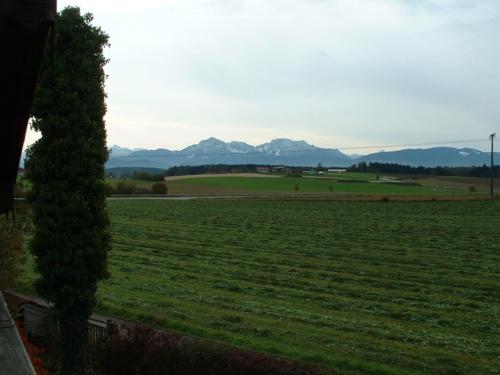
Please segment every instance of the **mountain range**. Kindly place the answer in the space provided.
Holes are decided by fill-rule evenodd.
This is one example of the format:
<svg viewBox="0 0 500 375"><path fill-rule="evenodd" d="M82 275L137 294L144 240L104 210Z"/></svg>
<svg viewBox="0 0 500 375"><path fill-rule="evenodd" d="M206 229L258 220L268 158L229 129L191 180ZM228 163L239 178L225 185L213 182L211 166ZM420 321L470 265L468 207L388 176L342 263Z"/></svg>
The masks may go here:
<svg viewBox="0 0 500 375"><path fill-rule="evenodd" d="M212 137L178 151L174 151L162 148L153 150L143 149L129 149L118 146L112 146L109 160L105 168L128 167L155 168L165 169L177 165L230 164L248 164L304 166L315 166L319 163L325 166L345 167L360 162L373 162L394 163L406 165L431 167L440 166L477 166L489 163L490 157L489 153L469 148L438 147L423 149L407 149L395 151L385 151L364 155L348 155L336 149L322 148L309 144L302 140L297 141L284 138L275 139L261 145L253 146L243 142L226 142ZM495 153L496 160L500 160L500 153Z"/></svg>

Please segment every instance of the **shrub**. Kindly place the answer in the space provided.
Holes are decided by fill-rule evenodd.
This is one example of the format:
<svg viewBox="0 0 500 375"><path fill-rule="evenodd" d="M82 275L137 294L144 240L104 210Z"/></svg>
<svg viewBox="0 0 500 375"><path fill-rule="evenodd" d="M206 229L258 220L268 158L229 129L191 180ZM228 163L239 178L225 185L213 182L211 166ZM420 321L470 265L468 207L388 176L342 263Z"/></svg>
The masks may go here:
<svg viewBox="0 0 500 375"><path fill-rule="evenodd" d="M333 192L334 189L332 184L330 184L328 190L330 191L328 192Z"/></svg>
<svg viewBox="0 0 500 375"><path fill-rule="evenodd" d="M135 191L136 190L135 183L130 181L118 181L116 184L116 190L117 194L133 194Z"/></svg>
<svg viewBox="0 0 500 375"><path fill-rule="evenodd" d="M235 349L218 344L203 341L199 341L166 332L157 331L151 328L137 325L122 324L121 326L111 325L111 335L99 344L95 351L96 367L110 375L126 375L145 374L152 375L175 374L192 375L190 374L223 375L237 374L244 375L279 375L292 374L301 375L324 374L328 373L315 366L273 357L268 355Z"/></svg>
<svg viewBox="0 0 500 375"><path fill-rule="evenodd" d="M295 192L297 193L300 189L299 185L297 184L295 184L294 189Z"/></svg>
<svg viewBox="0 0 500 375"><path fill-rule="evenodd" d="M472 185L468 187L468 189L470 193L474 193L478 191L477 190L475 186Z"/></svg>
<svg viewBox="0 0 500 375"><path fill-rule="evenodd" d="M37 375L49 375L49 373L44 367L44 363L42 359L42 356L44 352L42 349L32 343L27 336L23 327L22 328L18 321L16 321L16 326L23 344L34 368Z"/></svg>
<svg viewBox="0 0 500 375"><path fill-rule="evenodd" d="M151 193L151 191L145 188L137 187L135 187L133 193L134 194L147 194Z"/></svg>
<svg viewBox="0 0 500 375"><path fill-rule="evenodd" d="M164 195L168 193L168 188L166 184L165 183L157 182L152 185L151 190L153 194L162 194Z"/></svg>
<svg viewBox="0 0 500 375"><path fill-rule="evenodd" d="M15 186L14 192L14 196L17 198L25 198L27 195L29 191L22 183L16 183Z"/></svg>
<svg viewBox="0 0 500 375"><path fill-rule="evenodd" d="M21 268L25 259L23 249L23 225L18 221L15 225L9 217L2 217L0 219L0 287L5 287L12 286L21 272Z"/></svg>
<svg viewBox="0 0 500 375"><path fill-rule="evenodd" d="M381 201L384 202L388 202L391 200L387 197L385 196L383 197L382 197Z"/></svg>
<svg viewBox="0 0 500 375"><path fill-rule="evenodd" d="M117 193L117 190L110 184L106 184L105 189L105 193L107 197L111 196Z"/></svg>

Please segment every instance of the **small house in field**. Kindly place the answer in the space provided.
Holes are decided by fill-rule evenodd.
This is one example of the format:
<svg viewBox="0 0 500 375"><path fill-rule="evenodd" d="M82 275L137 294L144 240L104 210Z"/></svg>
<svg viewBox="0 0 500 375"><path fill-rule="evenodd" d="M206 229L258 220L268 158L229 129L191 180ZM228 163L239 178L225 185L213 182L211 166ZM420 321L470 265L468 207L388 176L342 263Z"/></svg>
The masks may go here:
<svg viewBox="0 0 500 375"><path fill-rule="evenodd" d="M271 169L272 172L278 174L286 174L293 173L293 168L288 166L283 165L279 165L277 166L273 166Z"/></svg>
<svg viewBox="0 0 500 375"><path fill-rule="evenodd" d="M330 173L346 173L347 171L346 169L336 168L329 168L328 171Z"/></svg>
<svg viewBox="0 0 500 375"><path fill-rule="evenodd" d="M257 168L256 166L256 172L259 173L270 173L271 169L270 167L262 167L258 166Z"/></svg>
<svg viewBox="0 0 500 375"><path fill-rule="evenodd" d="M20 305L19 309L17 310L17 314L23 325L26 333L30 339L44 339L50 336L51 332L51 320L49 314L49 309L45 306L32 302L27 302Z"/></svg>

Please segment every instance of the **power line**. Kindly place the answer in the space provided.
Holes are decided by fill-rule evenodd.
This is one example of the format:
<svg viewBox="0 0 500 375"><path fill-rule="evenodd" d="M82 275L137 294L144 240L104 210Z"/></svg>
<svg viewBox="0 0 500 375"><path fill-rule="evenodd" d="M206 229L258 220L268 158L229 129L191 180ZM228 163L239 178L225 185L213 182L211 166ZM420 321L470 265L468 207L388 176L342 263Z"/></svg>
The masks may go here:
<svg viewBox="0 0 500 375"><path fill-rule="evenodd" d="M434 145L452 144L467 143L471 143L488 142L488 139L484 138L479 139L460 140L450 141L435 142L419 143L410 144L390 145L368 146L342 147L337 147L337 149L345 150L356 149L360 149L383 148L407 147L427 146Z"/></svg>
<svg viewBox="0 0 500 375"><path fill-rule="evenodd" d="M306 149L300 150L296 150L280 151L280 155L282 154L310 152L321 152L331 150L355 150L362 149L385 148L412 147L450 144L469 143L489 142L489 138L477 138L479 139L455 140L451 141L431 142L417 143L401 144L383 145L361 146L345 146L347 147L340 146L329 148ZM171 151L165 150L172 153L171 154L159 155L125 155L111 156L114 158L128 158L132 157L136 158L140 157L155 158L177 157L212 156L237 155L242 155L263 154L263 151L237 152L204 153L182 153L175 151Z"/></svg>

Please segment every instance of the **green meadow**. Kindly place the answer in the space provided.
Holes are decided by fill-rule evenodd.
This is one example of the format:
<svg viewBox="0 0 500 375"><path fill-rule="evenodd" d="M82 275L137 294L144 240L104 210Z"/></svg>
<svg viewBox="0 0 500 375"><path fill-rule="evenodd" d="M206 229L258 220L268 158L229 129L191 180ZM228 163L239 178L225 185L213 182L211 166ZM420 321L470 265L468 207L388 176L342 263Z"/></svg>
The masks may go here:
<svg viewBox="0 0 500 375"><path fill-rule="evenodd" d="M307 177L288 177L270 178L248 177L216 177L190 178L168 182L169 190L179 192L202 191L203 189L212 192L273 193L299 193L322 194L362 194L385 195L442 195L465 194L467 190L454 188L421 186L417 184L402 184L390 182L371 182L367 179L363 179L358 175L351 179L347 176L342 176L336 180L324 177L313 178Z"/></svg>
<svg viewBox="0 0 500 375"><path fill-rule="evenodd" d="M500 365L500 201L450 202L362 202L254 200L132 201L109 201L113 248L109 256L110 279L99 285L99 311L109 314L240 347L312 362L348 374L498 374ZM21 287L28 288L35 275L29 268Z"/></svg>

